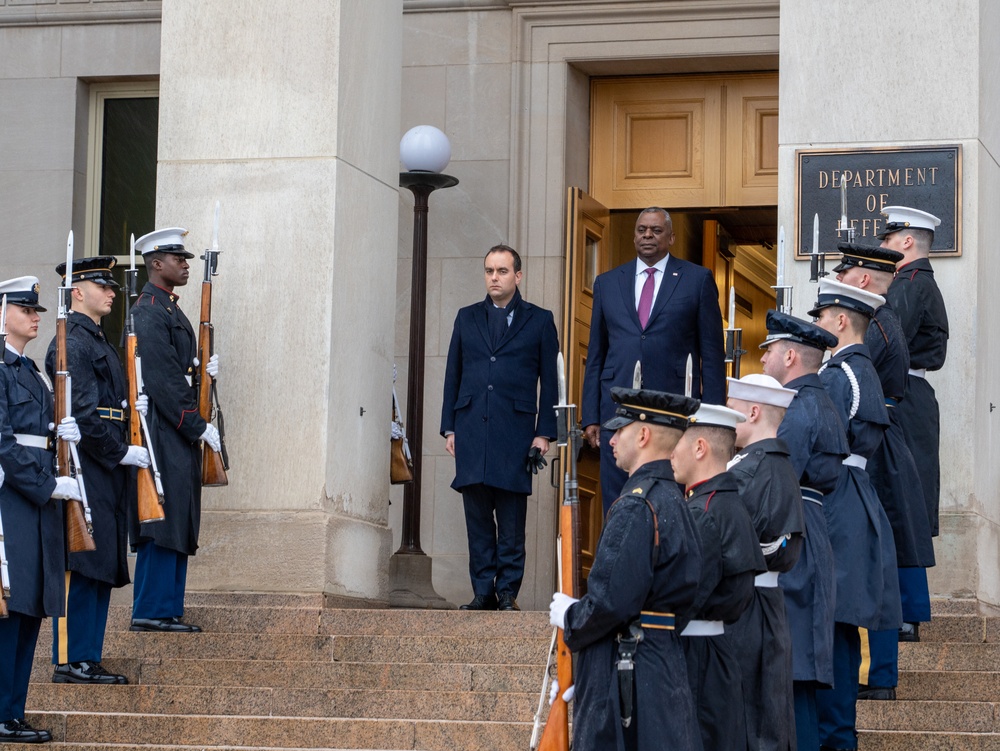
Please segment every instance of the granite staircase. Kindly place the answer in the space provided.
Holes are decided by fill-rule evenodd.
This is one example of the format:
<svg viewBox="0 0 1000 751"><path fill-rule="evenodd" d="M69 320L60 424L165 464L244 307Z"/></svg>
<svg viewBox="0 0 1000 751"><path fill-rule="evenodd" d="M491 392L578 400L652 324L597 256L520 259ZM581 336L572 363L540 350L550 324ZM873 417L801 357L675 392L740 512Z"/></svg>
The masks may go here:
<svg viewBox="0 0 1000 751"><path fill-rule="evenodd" d="M105 751L124 748L233 750L238 749L360 749L446 751L527 750L550 633L545 612L488 613L323 608L319 598L191 595L186 619L204 626L202 635L129 633L127 607L113 607L104 666L130 676L129 686L80 686L51 684L50 627L43 625L28 702L30 723L53 730L52 750ZM945 749L952 751L1000 750L1000 618L981 615L974 601L935 602L935 621L921 629L922 643L901 645L901 681L896 702L862 702L859 706L862 751Z"/></svg>

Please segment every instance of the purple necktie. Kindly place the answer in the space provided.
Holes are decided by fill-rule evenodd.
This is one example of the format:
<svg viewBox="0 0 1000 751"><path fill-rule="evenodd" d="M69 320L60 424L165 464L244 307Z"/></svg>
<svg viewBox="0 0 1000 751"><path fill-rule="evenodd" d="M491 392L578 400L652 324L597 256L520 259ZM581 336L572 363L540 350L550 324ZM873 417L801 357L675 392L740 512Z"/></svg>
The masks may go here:
<svg viewBox="0 0 1000 751"><path fill-rule="evenodd" d="M641 327L645 329L648 321L653 301L655 285L655 268L649 268L645 270L647 276L641 291L637 312Z"/></svg>

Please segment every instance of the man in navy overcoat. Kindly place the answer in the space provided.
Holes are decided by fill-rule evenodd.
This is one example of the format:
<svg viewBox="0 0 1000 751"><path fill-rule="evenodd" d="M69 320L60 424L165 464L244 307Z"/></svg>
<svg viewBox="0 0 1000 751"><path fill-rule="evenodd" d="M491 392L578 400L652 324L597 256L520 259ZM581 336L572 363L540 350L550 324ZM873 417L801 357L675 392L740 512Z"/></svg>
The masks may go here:
<svg viewBox="0 0 1000 751"><path fill-rule="evenodd" d="M558 400L556 368L558 341L552 312L522 300L518 288L522 275L520 257L514 249L502 244L489 249L484 261L487 296L482 302L460 309L456 318L445 371L441 428L448 452L456 458L456 477L451 486L463 494L469 545L470 569L474 598L463 610L518 610L516 599L524 574L527 495L531 493L533 473L545 463L541 458L557 433L554 406ZM529 459L533 447L539 450Z"/></svg>
<svg viewBox="0 0 1000 751"><path fill-rule="evenodd" d="M639 215L633 235L637 258L598 276L593 285L593 309L584 380L581 421L591 447L601 447L601 491L605 513L618 496L627 476L617 467L609 442L612 433L600 430L600 425L613 417L615 409L610 393L612 387L632 387L636 361L642 364L642 388L681 394L685 393L685 373L688 354L693 358L692 397L708 403L724 404L726 397L724 341L717 286L710 270L669 255L674 238L670 215L661 208L648 208Z"/></svg>

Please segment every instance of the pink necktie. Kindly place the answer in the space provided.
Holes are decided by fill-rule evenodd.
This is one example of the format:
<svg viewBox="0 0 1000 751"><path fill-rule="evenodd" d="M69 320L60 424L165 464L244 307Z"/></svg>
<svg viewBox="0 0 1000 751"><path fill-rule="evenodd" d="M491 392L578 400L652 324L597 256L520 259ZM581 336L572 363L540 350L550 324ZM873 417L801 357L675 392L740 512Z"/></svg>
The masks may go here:
<svg viewBox="0 0 1000 751"><path fill-rule="evenodd" d="M645 270L647 277L641 291L637 312L641 327L645 329L648 321L653 301L655 285L655 268L650 268Z"/></svg>

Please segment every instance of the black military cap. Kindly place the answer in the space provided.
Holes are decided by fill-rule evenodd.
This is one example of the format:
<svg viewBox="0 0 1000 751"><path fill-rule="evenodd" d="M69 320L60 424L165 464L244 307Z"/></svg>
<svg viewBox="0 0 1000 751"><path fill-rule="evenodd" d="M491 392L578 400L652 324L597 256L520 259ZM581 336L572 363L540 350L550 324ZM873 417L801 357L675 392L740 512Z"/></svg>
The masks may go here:
<svg viewBox="0 0 1000 751"><path fill-rule="evenodd" d="M832 270L836 273L854 267L894 273L897 262L903 259L903 253L886 248L846 243L840 243L837 247L843 256L839 264Z"/></svg>
<svg viewBox="0 0 1000 751"><path fill-rule="evenodd" d="M808 311L809 316L817 316L822 309L829 307L839 307L854 310L872 318L876 309L885 303L885 298L874 293L824 277L819 283L817 301L812 310Z"/></svg>
<svg viewBox="0 0 1000 751"><path fill-rule="evenodd" d="M88 258L73 259L72 282L90 281L100 285L116 288L120 286L113 277L111 270L116 264L116 259L112 256L100 256ZM56 273L65 279L66 263L62 262L56 268Z"/></svg>
<svg viewBox="0 0 1000 751"><path fill-rule="evenodd" d="M619 404L616 410L616 416L604 423L603 428L610 430L617 430L633 422L638 421L684 430L688 427L690 417L696 412L700 405L700 400L675 394L645 389L629 389L615 386L611 391L612 399Z"/></svg>
<svg viewBox="0 0 1000 751"><path fill-rule="evenodd" d="M43 313L47 310L39 304L39 295L40 287L38 279L32 276L24 276L0 282L0 296L5 297L8 304L14 304L26 308L30 308Z"/></svg>
<svg viewBox="0 0 1000 751"><path fill-rule="evenodd" d="M814 324L771 309L767 312L766 321L768 336L760 346L762 349L779 340L786 340L822 350L835 347L839 341L837 337Z"/></svg>

